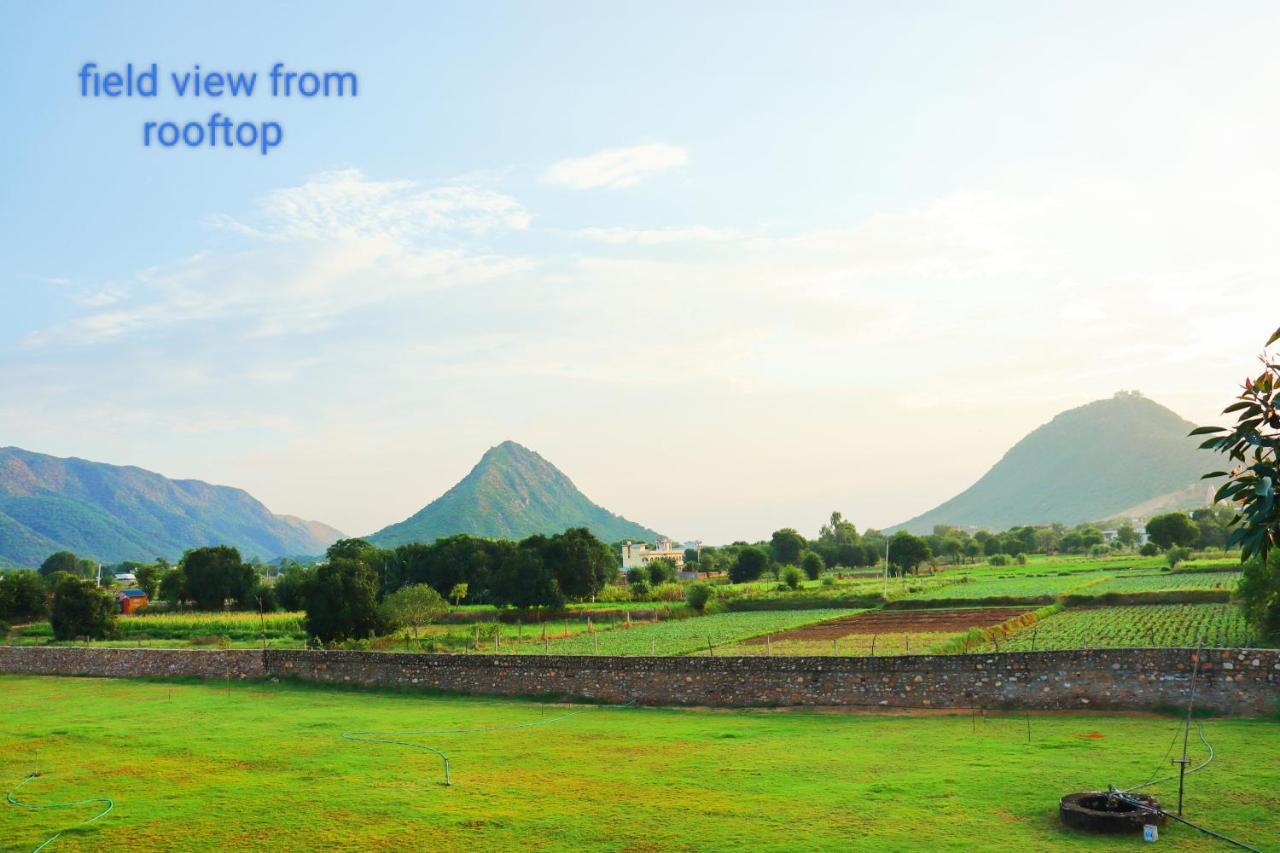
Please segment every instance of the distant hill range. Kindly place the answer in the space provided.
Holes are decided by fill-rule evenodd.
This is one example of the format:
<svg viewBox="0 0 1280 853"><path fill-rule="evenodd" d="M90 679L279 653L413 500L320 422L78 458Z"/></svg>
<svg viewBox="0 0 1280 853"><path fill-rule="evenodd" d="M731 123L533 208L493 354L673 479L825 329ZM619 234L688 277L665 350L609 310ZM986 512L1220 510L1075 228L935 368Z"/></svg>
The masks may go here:
<svg viewBox="0 0 1280 853"><path fill-rule="evenodd" d="M186 549L224 543L238 548L245 557L275 558L279 556L320 554L343 534L327 525L273 513L244 490L192 480L173 480L138 467L123 467L73 458L60 458L10 447L0 448L0 565L37 566L50 554L63 549L106 563L128 560L149 561L159 556L176 561Z"/></svg>
<svg viewBox="0 0 1280 853"><path fill-rule="evenodd" d="M489 449L467 476L441 496L408 519L384 528L366 539L381 547L391 547L410 542L430 543L441 537L462 533L485 538L519 539L535 534L555 534L572 527L586 527L605 542L624 540L653 541L658 533L612 513L589 500L569 478L539 454L509 440Z"/></svg>
<svg viewBox="0 0 1280 853"><path fill-rule="evenodd" d="M941 505L898 526L917 533L929 532L937 524L984 527L997 531L1021 524L1060 522L1071 524L1121 517L1140 516L1206 505L1209 486L1199 480L1215 463L1187 434L1195 425L1137 392L1122 392L1109 399L1097 401L1060 414L1019 441L976 483Z"/></svg>

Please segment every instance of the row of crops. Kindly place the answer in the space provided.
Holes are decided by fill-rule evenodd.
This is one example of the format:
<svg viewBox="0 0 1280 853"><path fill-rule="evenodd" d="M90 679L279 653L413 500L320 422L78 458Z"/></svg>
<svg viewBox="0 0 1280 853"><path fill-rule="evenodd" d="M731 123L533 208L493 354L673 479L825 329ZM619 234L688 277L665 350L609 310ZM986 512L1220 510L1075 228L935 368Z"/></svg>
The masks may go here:
<svg viewBox="0 0 1280 853"><path fill-rule="evenodd" d="M1048 617L1010 637L1000 640L998 651L1017 651L1100 648L1177 647L1238 647L1250 645L1250 633L1239 608L1229 604L1177 604L1173 605L1145 605L1074 609L1068 609ZM982 647L978 651L996 651L993 643Z"/></svg>
<svg viewBox="0 0 1280 853"><path fill-rule="evenodd" d="M933 587L909 597L920 600L977 600L991 598L1032 598L1062 595L1094 595L1192 591L1231 591L1238 584L1240 572L1157 572L1141 570L1125 574L1102 572L1088 572L1046 575L1032 575L979 578L963 577L944 586Z"/></svg>
<svg viewBox="0 0 1280 853"><path fill-rule="evenodd" d="M709 642L713 647L723 647L749 638L787 630L844 616L854 615L861 611L844 609L816 609L789 611L731 612L686 619L677 619L648 623L619 623L611 629L607 628L566 638L553 638L549 641L551 654L582 655L594 654L627 656L644 655L682 655L706 651ZM518 653L535 654L546 652L547 645L541 640L514 644L502 650Z"/></svg>

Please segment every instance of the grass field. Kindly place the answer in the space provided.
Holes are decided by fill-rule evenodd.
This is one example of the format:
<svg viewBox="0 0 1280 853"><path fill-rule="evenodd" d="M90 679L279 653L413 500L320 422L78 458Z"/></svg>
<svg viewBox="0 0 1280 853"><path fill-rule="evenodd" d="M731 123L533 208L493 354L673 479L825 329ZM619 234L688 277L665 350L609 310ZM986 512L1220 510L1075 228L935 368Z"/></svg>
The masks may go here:
<svg viewBox="0 0 1280 853"><path fill-rule="evenodd" d="M1190 590L1233 590L1239 584L1240 572L1178 572L1146 574L1115 578L1089 588L1088 593L1104 594L1113 592L1129 593Z"/></svg>
<svg viewBox="0 0 1280 853"><path fill-rule="evenodd" d="M1248 637L1248 630L1239 607L1228 604L1174 604L1068 609L1041 620L1034 626L999 642L1000 651L1028 651L1033 647L1037 650L1118 647L1195 647L1203 638L1208 646L1244 646ZM992 645L983 647L983 651L994 650Z"/></svg>
<svg viewBox="0 0 1280 853"><path fill-rule="evenodd" d="M612 850L1121 850L1141 844L1138 839L1082 836L1063 829L1056 820L1057 799L1069 791L1142 782L1157 768L1179 722L1158 716L1034 715L1029 744L1022 715L975 720L969 714L889 717L805 712L593 709L540 728L404 738L448 752L454 786L440 786L440 758L413 748L342 740L342 731L474 728L537 723L567 710L533 702L334 690L286 683L201 684L0 676L0 776L7 791L32 768L36 749L44 775L22 787L19 799L39 803L109 795L116 810L89 828L65 834L50 851L195 850L607 849ZM1280 722L1224 718L1205 723L1218 757L1188 783L1187 816L1265 849L1280 837ZM31 812L0 803L0 851L29 851L52 833L94 814L95 808ZM1223 850L1191 829L1170 824L1159 842L1166 850ZM1176 792L1163 785L1155 791L1167 803Z"/></svg>

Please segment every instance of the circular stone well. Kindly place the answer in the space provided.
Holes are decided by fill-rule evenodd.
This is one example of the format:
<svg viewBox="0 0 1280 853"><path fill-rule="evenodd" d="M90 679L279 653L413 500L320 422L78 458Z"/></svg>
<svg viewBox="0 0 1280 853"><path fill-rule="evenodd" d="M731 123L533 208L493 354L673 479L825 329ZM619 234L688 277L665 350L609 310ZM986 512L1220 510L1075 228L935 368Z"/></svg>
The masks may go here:
<svg viewBox="0 0 1280 853"><path fill-rule="evenodd" d="M1093 791L1073 793L1063 797L1060 802L1060 819L1066 825L1076 829L1098 833L1140 833L1145 824L1163 825L1166 821L1164 815L1143 810L1136 805L1110 793ZM1126 797L1153 808L1159 808L1159 804L1153 797L1143 794L1130 794Z"/></svg>

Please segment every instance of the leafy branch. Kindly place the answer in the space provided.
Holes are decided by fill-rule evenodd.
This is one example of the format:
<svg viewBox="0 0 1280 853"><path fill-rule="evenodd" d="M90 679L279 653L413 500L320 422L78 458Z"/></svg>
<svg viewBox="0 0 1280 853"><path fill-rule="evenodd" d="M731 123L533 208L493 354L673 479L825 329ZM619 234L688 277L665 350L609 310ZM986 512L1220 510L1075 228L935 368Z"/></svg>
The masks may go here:
<svg viewBox="0 0 1280 853"><path fill-rule="evenodd" d="M1228 546L1241 546L1243 561L1256 554L1265 562L1270 549L1280 546L1280 502L1276 499L1280 484L1280 365L1279 356L1269 356L1266 350L1280 340L1280 328L1267 341L1260 359L1264 369L1257 377L1245 379L1242 392L1233 403L1223 410L1223 414L1236 414L1237 422L1233 428L1208 426L1195 429L1189 435L1211 435L1199 447L1226 454L1233 464L1231 470L1210 472L1203 479L1226 477L1228 481L1215 492L1215 501L1227 501L1235 505L1236 513L1232 521L1233 530L1228 540Z"/></svg>

